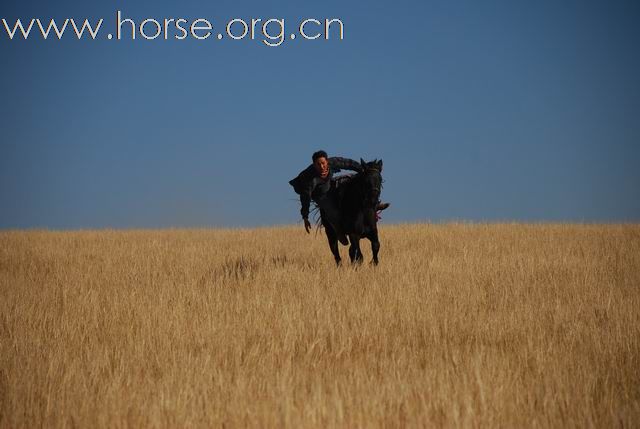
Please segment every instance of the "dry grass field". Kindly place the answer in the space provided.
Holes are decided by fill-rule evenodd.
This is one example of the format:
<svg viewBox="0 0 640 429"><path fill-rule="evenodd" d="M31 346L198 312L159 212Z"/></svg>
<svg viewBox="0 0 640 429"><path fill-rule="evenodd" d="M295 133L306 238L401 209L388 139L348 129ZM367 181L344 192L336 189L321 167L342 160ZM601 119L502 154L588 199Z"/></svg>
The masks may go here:
<svg viewBox="0 0 640 429"><path fill-rule="evenodd" d="M640 427L640 225L459 224L381 225L381 266L335 267L323 233L307 236L301 226L237 230L83 231L74 232L0 231L0 427L335 427ZM367 262L371 254L367 240L363 247Z"/></svg>

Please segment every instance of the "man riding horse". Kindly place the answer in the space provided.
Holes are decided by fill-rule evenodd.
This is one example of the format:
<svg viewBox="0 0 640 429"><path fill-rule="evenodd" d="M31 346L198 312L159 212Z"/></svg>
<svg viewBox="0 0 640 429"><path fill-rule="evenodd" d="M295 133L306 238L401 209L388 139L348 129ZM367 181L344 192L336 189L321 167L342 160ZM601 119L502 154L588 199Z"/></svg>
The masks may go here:
<svg viewBox="0 0 640 429"><path fill-rule="evenodd" d="M348 158L336 157L329 158L324 150L319 150L312 155L312 164L304 170L295 178L289 182L300 196L301 212L306 232L310 233L311 225L308 219L311 199L320 207L322 221L330 224L336 232L338 239L344 246L350 244L338 220L340 216L338 202L329 196L329 190L337 185L333 175L342 170L348 170L358 172L362 171L361 163ZM376 210L385 210L390 204L378 202Z"/></svg>

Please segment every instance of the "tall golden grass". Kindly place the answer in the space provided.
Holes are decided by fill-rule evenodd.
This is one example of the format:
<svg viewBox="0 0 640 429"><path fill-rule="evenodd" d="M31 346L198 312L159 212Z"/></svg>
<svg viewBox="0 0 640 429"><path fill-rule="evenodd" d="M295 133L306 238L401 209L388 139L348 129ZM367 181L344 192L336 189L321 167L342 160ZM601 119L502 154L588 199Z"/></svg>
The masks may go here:
<svg viewBox="0 0 640 429"><path fill-rule="evenodd" d="M631 427L640 425L640 225L421 224L381 226L381 265L336 268L323 233L307 236L301 226L236 230L81 231L76 232L10 231L0 232L0 427L336 427ZM365 257L372 255L365 241Z"/></svg>

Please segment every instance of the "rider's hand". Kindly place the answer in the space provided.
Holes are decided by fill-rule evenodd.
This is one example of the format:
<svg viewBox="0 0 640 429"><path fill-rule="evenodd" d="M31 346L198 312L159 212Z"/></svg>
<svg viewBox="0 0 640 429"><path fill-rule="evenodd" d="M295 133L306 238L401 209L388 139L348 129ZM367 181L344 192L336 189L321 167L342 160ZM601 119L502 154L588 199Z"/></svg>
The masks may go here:
<svg viewBox="0 0 640 429"><path fill-rule="evenodd" d="M304 218L304 226L307 233L310 233L311 227L311 225L308 219L306 218Z"/></svg>

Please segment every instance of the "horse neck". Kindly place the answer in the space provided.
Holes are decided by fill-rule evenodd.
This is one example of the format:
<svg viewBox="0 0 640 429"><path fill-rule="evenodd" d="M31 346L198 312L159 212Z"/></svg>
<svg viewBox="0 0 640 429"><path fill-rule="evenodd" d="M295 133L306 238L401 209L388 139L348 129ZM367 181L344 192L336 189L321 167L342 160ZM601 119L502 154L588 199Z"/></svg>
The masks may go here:
<svg viewBox="0 0 640 429"><path fill-rule="evenodd" d="M352 193L351 197L355 201L357 201L358 205L363 208L371 208L371 205L367 204L365 200L366 198L366 191L365 174L364 172L355 176L352 181L352 185L351 189Z"/></svg>

